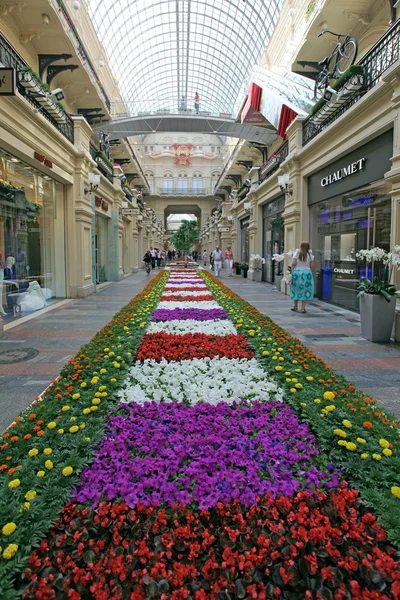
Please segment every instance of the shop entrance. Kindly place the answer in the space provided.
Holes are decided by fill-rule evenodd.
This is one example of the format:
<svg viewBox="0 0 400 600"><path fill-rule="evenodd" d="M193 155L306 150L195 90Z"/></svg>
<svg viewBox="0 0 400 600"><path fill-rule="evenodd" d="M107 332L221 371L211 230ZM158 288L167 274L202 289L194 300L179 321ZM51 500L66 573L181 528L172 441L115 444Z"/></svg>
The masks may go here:
<svg viewBox="0 0 400 600"><path fill-rule="evenodd" d="M270 283L274 283L277 275L283 275L283 262L279 263L272 260L273 254L282 254L284 251L284 221L283 216L285 200L284 195L269 203L263 207L263 256L265 259L265 263L263 266L263 280Z"/></svg>
<svg viewBox="0 0 400 600"><path fill-rule="evenodd" d="M95 254L96 276L96 283L98 284L103 283L108 280L107 264L108 244L107 236L108 230L108 219L104 218L102 215L96 214L95 241Z"/></svg>

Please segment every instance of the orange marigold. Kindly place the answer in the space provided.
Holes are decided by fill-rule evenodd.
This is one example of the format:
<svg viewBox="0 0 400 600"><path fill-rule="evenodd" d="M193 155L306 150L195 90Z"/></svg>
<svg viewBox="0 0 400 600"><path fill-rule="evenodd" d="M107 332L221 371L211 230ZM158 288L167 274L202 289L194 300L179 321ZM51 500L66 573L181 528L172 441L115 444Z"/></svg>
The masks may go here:
<svg viewBox="0 0 400 600"><path fill-rule="evenodd" d="M373 426L371 422L367 421L366 420L363 424L364 427L368 429L371 429Z"/></svg>

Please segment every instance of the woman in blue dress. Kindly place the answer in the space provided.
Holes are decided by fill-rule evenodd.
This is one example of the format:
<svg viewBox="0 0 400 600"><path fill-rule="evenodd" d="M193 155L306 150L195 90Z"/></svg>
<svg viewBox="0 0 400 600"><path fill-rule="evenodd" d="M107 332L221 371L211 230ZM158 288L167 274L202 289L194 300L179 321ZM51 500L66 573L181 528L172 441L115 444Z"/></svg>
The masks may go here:
<svg viewBox="0 0 400 600"><path fill-rule="evenodd" d="M298 304L301 300L301 312L306 314L306 302L313 299L314 295L314 283L313 274L311 270L314 266L314 257L310 251L310 246L308 242L302 242L299 249L297 249L293 257L292 264L292 285L291 298L294 302L294 306L291 310L294 312L298 312Z"/></svg>

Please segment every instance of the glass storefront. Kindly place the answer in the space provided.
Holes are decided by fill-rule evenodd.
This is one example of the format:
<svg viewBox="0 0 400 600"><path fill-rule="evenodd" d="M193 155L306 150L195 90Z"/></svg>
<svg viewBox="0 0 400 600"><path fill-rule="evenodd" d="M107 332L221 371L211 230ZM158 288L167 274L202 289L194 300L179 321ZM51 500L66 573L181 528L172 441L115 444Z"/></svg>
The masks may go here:
<svg viewBox="0 0 400 600"><path fill-rule="evenodd" d="M382 180L342 195L325 200L310 207L311 225L311 243L315 257L318 276L317 295L325 300L352 310L358 310L357 291L360 277L372 276L371 266L366 273L365 263L359 261L356 257L357 251L377 246L390 251L391 207L390 186ZM374 275L378 275L379 266L374 266Z"/></svg>
<svg viewBox="0 0 400 600"><path fill-rule="evenodd" d="M283 216L285 201L285 197L281 196L265 205L263 208L263 256L265 259L265 263L263 266L263 280L274 284L276 275L283 275L283 263L278 263L272 260L273 254L282 254L284 251L284 221Z"/></svg>
<svg viewBox="0 0 400 600"><path fill-rule="evenodd" d="M96 276L97 284L103 283L108 280L108 223L109 219L104 217L100 214L96 213L95 220L95 250Z"/></svg>
<svg viewBox="0 0 400 600"><path fill-rule="evenodd" d="M240 221L241 245L241 255L240 259L242 263L243 262L249 263L249 234L248 227L249 229L250 218L248 217Z"/></svg>
<svg viewBox="0 0 400 600"><path fill-rule="evenodd" d="M30 312L42 308L56 298L65 298L66 294L64 231L64 192L63 185L6 152L0 149L0 308L7 312Z"/></svg>

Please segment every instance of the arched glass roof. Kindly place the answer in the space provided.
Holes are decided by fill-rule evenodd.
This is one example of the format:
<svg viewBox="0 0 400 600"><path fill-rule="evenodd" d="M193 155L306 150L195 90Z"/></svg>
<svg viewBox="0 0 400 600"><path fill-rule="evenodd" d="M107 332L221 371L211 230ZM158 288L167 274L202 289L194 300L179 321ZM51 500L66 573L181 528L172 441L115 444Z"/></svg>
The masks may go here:
<svg viewBox="0 0 400 600"><path fill-rule="evenodd" d="M252 69L257 63L277 23L283 0L87 0L93 22L107 54L109 62L130 114L167 109L176 113L178 108L192 109L195 92L200 94L200 111L232 113L239 94ZM180 106L181 97L185 98L186 105Z"/></svg>

